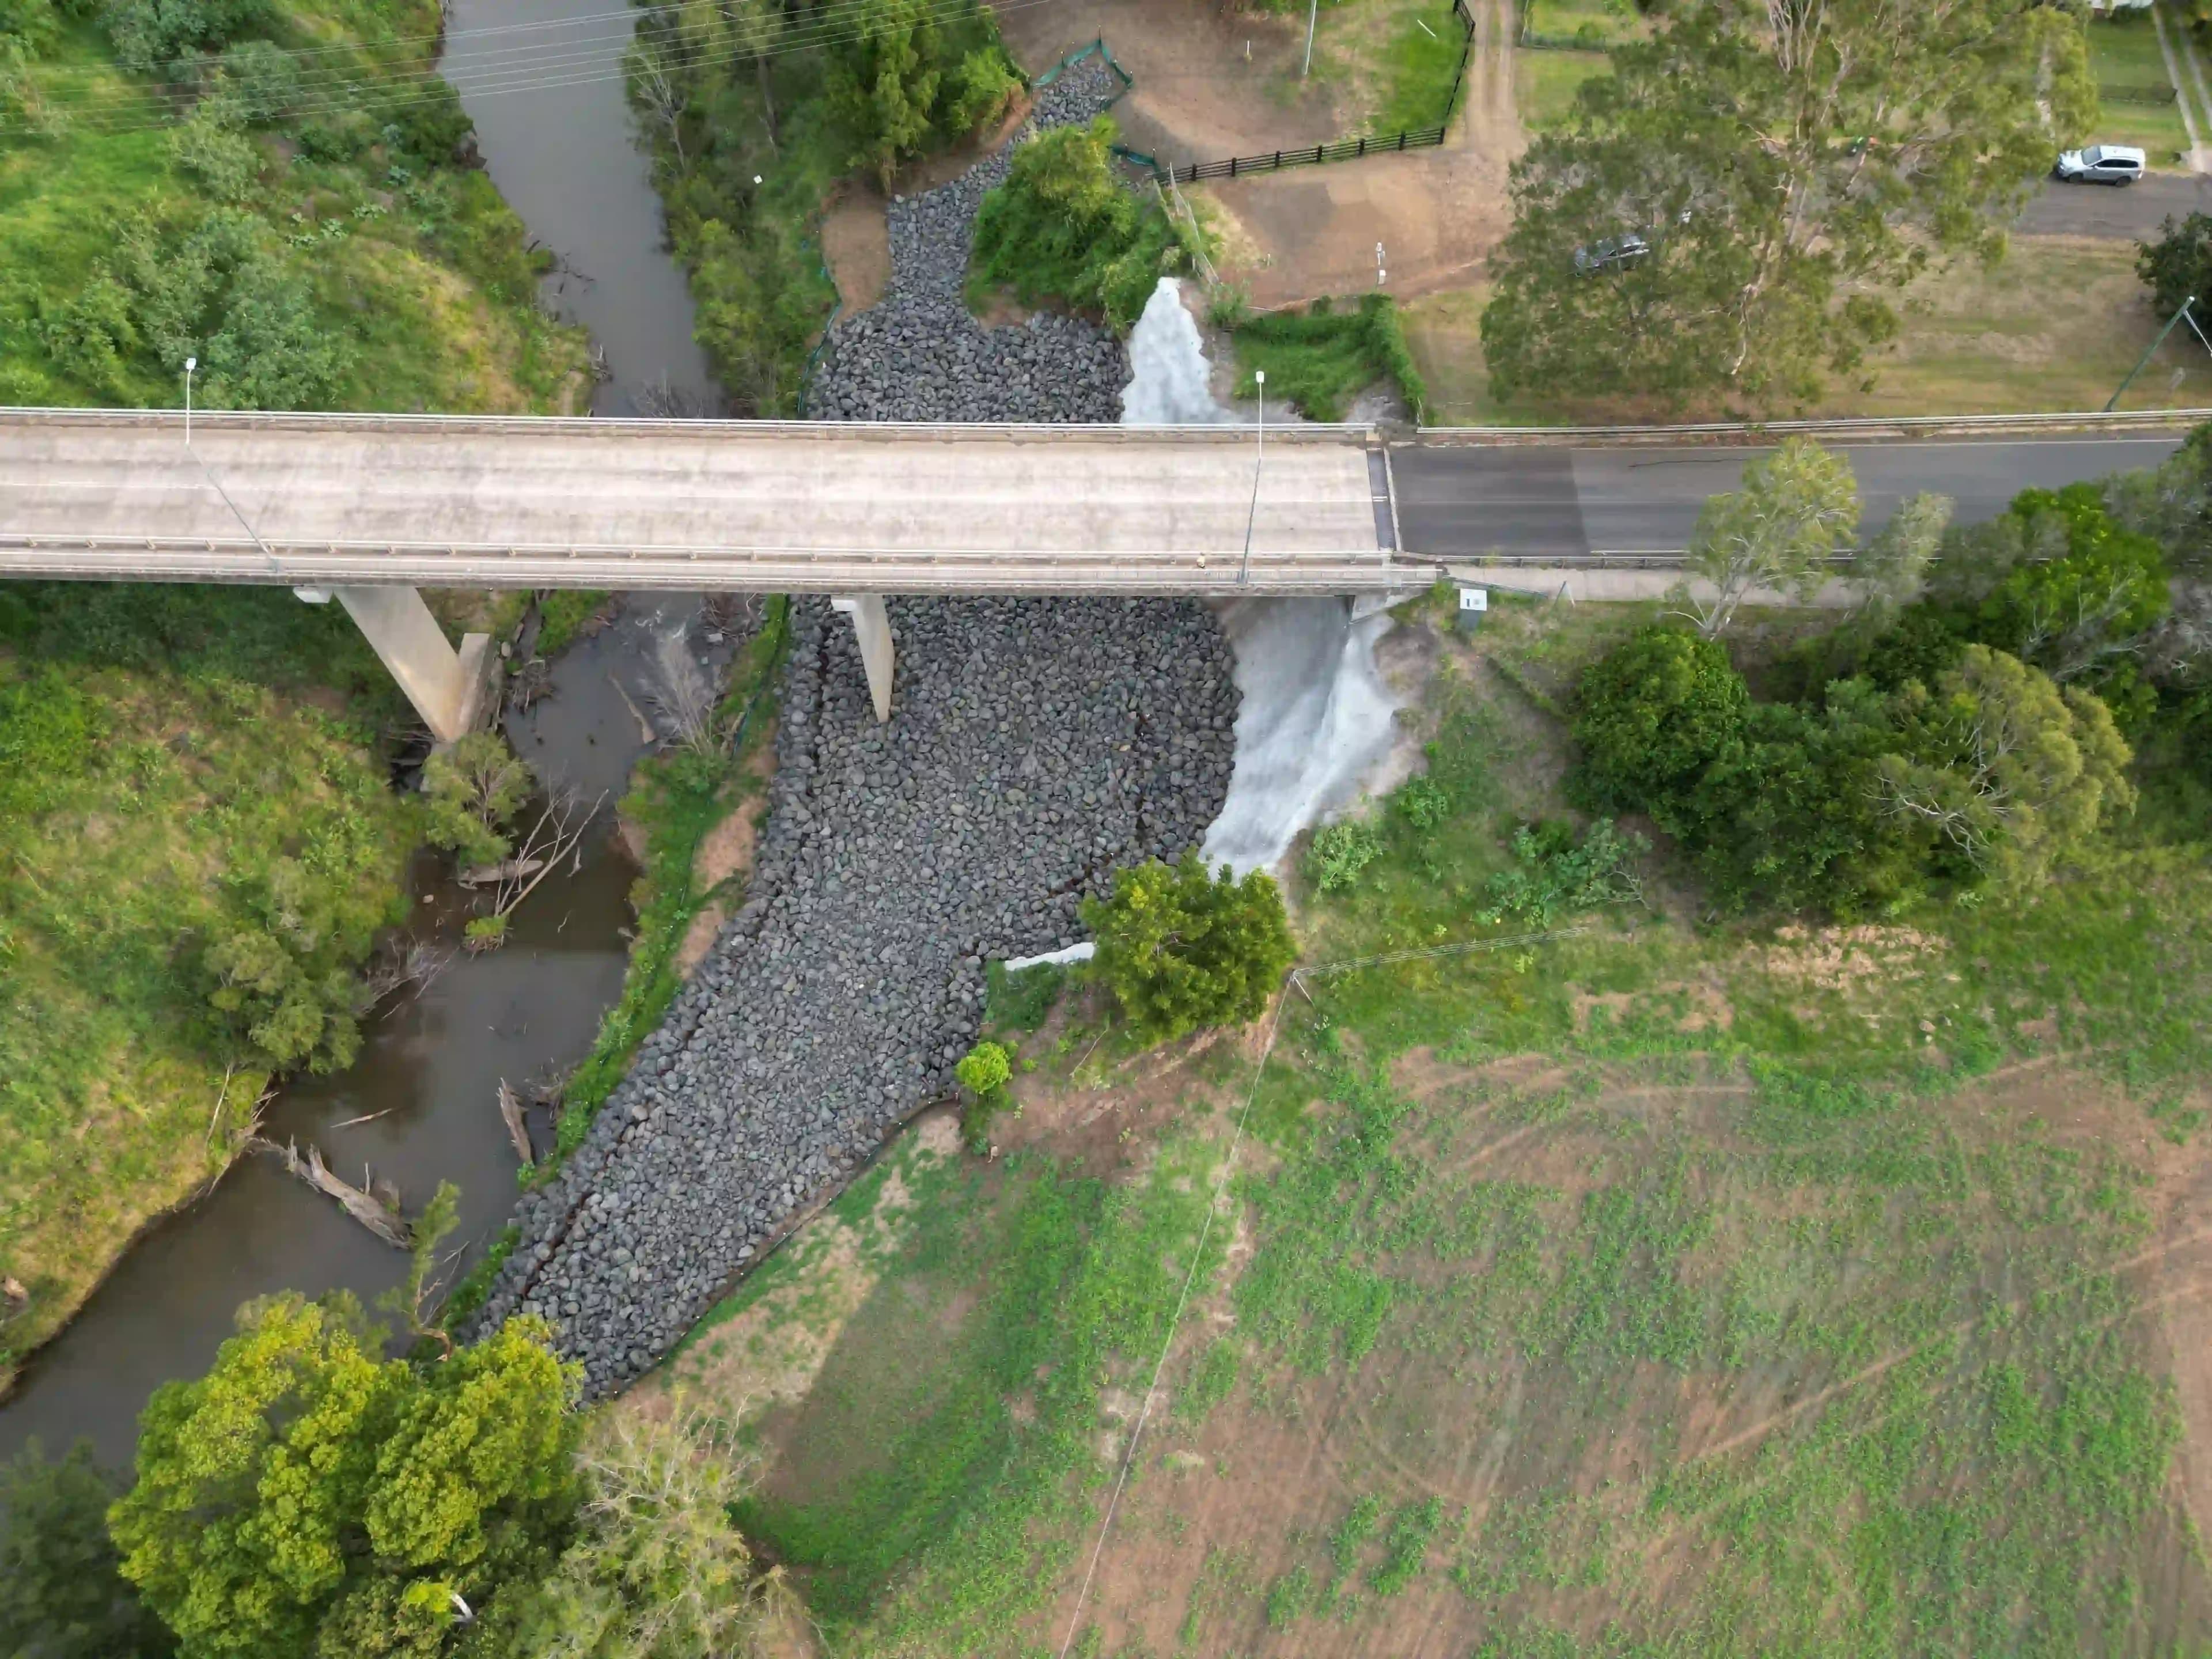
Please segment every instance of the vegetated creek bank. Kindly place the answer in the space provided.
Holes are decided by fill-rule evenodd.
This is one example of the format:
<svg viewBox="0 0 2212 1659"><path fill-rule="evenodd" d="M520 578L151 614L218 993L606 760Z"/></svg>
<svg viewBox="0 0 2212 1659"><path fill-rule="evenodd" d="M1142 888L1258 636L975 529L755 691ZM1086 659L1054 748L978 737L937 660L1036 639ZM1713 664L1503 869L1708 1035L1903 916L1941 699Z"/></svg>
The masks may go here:
<svg viewBox="0 0 2212 1659"><path fill-rule="evenodd" d="M719 414L722 398L693 334L694 310L684 274L666 249L665 222L626 96L622 60L633 35L635 12L605 0L447 0L441 72L458 89L490 177L538 243L559 261L542 289L558 316L587 328L608 378L594 393L592 411L602 416Z"/></svg>
<svg viewBox="0 0 2212 1659"><path fill-rule="evenodd" d="M397 1184L411 1214L444 1179L460 1186L462 1223L454 1241L480 1245L504 1224L514 1203L516 1161L496 1108L496 1085L549 1079L583 1056L623 981L633 866L614 837L613 805L644 743L638 718L619 692L641 705L657 636L696 612L695 596L638 595L611 629L570 648L552 667L553 694L507 723L512 741L548 780L608 800L581 848L581 870L554 872L515 913L507 945L482 957L459 953L416 998L403 991L365 1022L361 1057L343 1074L289 1079L264 1113L264 1135L320 1146L335 1173L358 1182L365 1164ZM88 1435L106 1462L129 1463L139 1410L161 1382L204 1373L243 1300L288 1289L310 1295L344 1288L368 1301L402 1278L405 1259L264 1156L246 1155L204 1196L161 1220L134 1244L70 1324L27 1362L17 1389L0 1408L0 1457L36 1436L52 1455ZM465 915L442 859L425 853L411 869L412 936L453 947Z"/></svg>

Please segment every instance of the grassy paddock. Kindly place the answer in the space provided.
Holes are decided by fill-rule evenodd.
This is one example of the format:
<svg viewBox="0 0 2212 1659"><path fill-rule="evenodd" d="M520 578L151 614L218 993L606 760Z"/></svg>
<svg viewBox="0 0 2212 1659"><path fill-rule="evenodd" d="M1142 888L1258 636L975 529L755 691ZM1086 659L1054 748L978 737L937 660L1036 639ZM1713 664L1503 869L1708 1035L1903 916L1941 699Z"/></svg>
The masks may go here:
<svg viewBox="0 0 2212 1659"><path fill-rule="evenodd" d="M1574 938L1311 979L1256 1091L1225 1255L1207 1257L1077 1642L1083 1654L1448 1651L1548 1659L1670 1654L2184 1651L2212 1605L2178 1451L2212 1431L2191 1406L2203 1342L2165 1310L2209 1272L2190 1194L2211 1171L2212 881L2203 845L2157 845L2143 834L2032 908L1929 907L1857 929L1692 927L1696 896L1662 853L1644 861L1644 899L1583 918ZM766 1473L747 1522L793 1568L836 1653L1024 1654L1057 1647L1224 1129L1251 1085L1252 1048L1224 1042L1102 1064L1066 1004L1024 1042L1014 1156L988 1165L908 1141L833 1212L853 1237L805 1235L699 1332L670 1379L750 1416ZM1577 670L1636 616L1506 605L1474 642L1449 639L1422 715L1433 790L1421 811L1382 808L1379 854L1344 892L1298 895L1310 963L1505 934L1475 920L1519 823L1561 813L1562 698Z"/></svg>
<svg viewBox="0 0 2212 1659"><path fill-rule="evenodd" d="M1858 385L1832 378L1826 396L1802 413L1831 416L2061 411L2101 409L2163 325L2135 272L2132 244L2086 239L2017 236L2002 262L1988 270L1970 264L1924 278L1892 299L1900 312L1900 338L1870 362ZM1476 288L1431 295L1407 305L1403 326L1414 361L1431 392L1432 422L1553 422L1666 417L1655 409L1591 402L1505 401L1492 395L1479 328L1487 289ZM2124 408L2197 407L2212 397L2212 361L2199 344L2177 330L2130 387ZM1720 411L1692 407L1680 417L1697 418Z"/></svg>

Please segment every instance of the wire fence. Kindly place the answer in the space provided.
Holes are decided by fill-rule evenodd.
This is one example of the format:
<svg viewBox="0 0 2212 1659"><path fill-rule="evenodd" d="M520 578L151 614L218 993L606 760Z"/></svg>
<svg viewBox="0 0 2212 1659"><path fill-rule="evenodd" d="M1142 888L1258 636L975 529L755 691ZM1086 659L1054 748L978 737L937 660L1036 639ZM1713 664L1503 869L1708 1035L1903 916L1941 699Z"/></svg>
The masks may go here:
<svg viewBox="0 0 2212 1659"><path fill-rule="evenodd" d="M1207 179L1269 173L1291 167L1326 164L1442 145L1462 93L1476 34L1476 21L1465 0L1454 0L1454 13L1464 30L1462 50L1442 121L1437 125L1376 135L1366 135L1246 156L1186 163L1164 162L1142 153L1117 147L1117 154L1137 165L1150 167L1158 180L1169 186Z"/></svg>

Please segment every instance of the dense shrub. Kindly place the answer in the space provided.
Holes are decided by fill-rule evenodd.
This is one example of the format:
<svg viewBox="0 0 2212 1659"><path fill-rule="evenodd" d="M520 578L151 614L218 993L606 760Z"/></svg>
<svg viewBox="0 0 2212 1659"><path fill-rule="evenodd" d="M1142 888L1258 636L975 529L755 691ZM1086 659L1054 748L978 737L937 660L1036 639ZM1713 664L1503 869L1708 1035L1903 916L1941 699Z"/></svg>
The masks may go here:
<svg viewBox="0 0 2212 1659"><path fill-rule="evenodd" d="M1386 295L1370 294L1351 310L1337 311L1326 299L1316 301L1307 311L1246 312L1234 321L1237 351L1243 371L1237 394L1249 398L1257 394L1254 370L1265 371L1269 401L1285 400L1317 422L1343 420L1352 397L1376 382L1394 383L1413 420L1426 417L1425 386L1407 346L1396 304Z"/></svg>
<svg viewBox="0 0 2212 1659"><path fill-rule="evenodd" d="M124 228L116 257L99 269L76 295L43 319L39 331L49 357L64 372L120 395L126 361L144 350L169 374L180 374L187 356L198 359L198 395L207 407L288 410L326 404L351 361L350 345L315 318L307 283L264 246L265 230L254 216L235 208L219 208L181 234L138 222ZM211 123L179 149L218 174L243 157L222 158L225 143L253 149L242 135Z"/></svg>
<svg viewBox="0 0 2212 1659"><path fill-rule="evenodd" d="M986 196L978 212L972 268L978 279L1010 289L1026 304L1058 299L1079 308L1100 312L1117 328L1127 329L1139 315L1163 274L1182 268L1186 256L1164 215L1124 188L1114 174L1110 149L1117 133L1111 118L1101 116L1086 126L1060 127L1033 137L1016 149L1006 182Z"/></svg>
<svg viewBox="0 0 2212 1659"><path fill-rule="evenodd" d="M494 864L506 858L512 848L507 828L535 787L534 774L495 731L472 732L434 753L423 769L423 790L427 811L426 834L433 844L452 850L463 866Z"/></svg>
<svg viewBox="0 0 2212 1659"><path fill-rule="evenodd" d="M2161 318L2169 317L2193 296L2212 296L2212 216L2194 211L2178 222L2170 216L2161 222L2157 240L2138 245L2136 265L2137 276L2152 290L2154 306Z"/></svg>
<svg viewBox="0 0 2212 1659"><path fill-rule="evenodd" d="M1321 892L1335 892L1351 888L1363 871L1383 854L1382 840L1375 823L1364 819L1345 819L1322 827L1314 834L1304 863L1308 878Z"/></svg>
<svg viewBox="0 0 2212 1659"><path fill-rule="evenodd" d="M1672 834L1683 835L1695 825L1693 797L1707 768L1741 743L1750 701L1747 688L1721 644L1670 627L1644 629L1590 667L1581 679L1572 732L1582 755L1571 784L1581 804L1597 812L1644 811Z"/></svg>
<svg viewBox="0 0 2212 1659"><path fill-rule="evenodd" d="M1563 916L1634 898L1641 890L1629 866L1649 845L1639 837L1619 832L1611 820L1600 818L1578 837L1570 824L1549 823L1522 826L1513 839L1514 865L1493 876L1488 887L1491 907L1482 919L1492 926L1507 921L1539 930L1548 927Z"/></svg>
<svg viewBox="0 0 2212 1659"><path fill-rule="evenodd" d="M153 74L190 52L216 52L234 40L265 31L276 15L270 0L113 0L104 14L104 22L122 65L136 73Z"/></svg>
<svg viewBox="0 0 2212 1659"><path fill-rule="evenodd" d="M60 673L50 669L34 677L15 683L0 683L0 811L30 813L41 810L56 782L82 775L91 763L106 725L100 705L82 694Z"/></svg>
<svg viewBox="0 0 2212 1659"><path fill-rule="evenodd" d="M1008 1102L1007 1086L1012 1076L1012 1056L1005 1046L988 1040L977 1043L956 1064L956 1078L970 1097L963 1117L963 1134L971 1150L981 1153L989 1147L989 1124Z"/></svg>
<svg viewBox="0 0 2212 1659"><path fill-rule="evenodd" d="M1097 940L1094 969L1113 994L1133 1030L1150 1041L1170 1041L1200 1027L1246 1022L1257 1018L1296 955L1280 896L1271 877L1257 870L1237 881L1226 866L1211 876L1194 850L1172 867L1157 860L1118 872L1110 898L1085 900L1082 918Z"/></svg>

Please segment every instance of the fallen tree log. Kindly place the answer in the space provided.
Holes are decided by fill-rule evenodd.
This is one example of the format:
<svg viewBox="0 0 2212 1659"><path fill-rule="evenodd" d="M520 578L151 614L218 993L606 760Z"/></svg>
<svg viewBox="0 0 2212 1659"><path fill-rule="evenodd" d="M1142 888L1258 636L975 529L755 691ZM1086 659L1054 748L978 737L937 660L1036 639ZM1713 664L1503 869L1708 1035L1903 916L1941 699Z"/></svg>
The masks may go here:
<svg viewBox="0 0 2212 1659"><path fill-rule="evenodd" d="M534 1153L523 1115L522 1104L517 1093L502 1077L498 1085L498 1103L501 1115L522 1164L526 1168L534 1165Z"/></svg>
<svg viewBox="0 0 2212 1659"><path fill-rule="evenodd" d="M353 1186L327 1169L319 1148L311 1141L303 1158L295 1144L289 1142L281 1146L270 1140L256 1139L255 1148L274 1153L290 1173L340 1204L353 1218L388 1243L403 1250L411 1247L411 1231L395 1203L388 1204L367 1190Z"/></svg>

